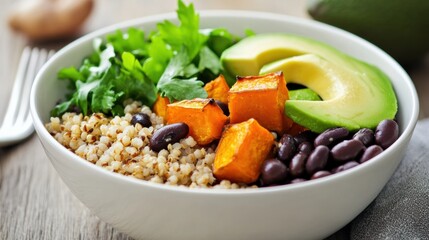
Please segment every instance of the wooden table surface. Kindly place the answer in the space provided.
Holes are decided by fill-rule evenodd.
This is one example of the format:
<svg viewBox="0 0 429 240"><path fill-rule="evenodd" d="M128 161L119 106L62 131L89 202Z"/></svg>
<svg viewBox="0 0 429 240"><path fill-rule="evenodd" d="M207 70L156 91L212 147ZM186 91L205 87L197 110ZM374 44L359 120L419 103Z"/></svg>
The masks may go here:
<svg viewBox="0 0 429 240"><path fill-rule="evenodd" d="M34 133L29 139L17 145L5 148L0 148L0 239L129 239L126 235L117 231L107 224L101 221L76 199L60 179L48 160L36 135ZM151 1L147 0L96 0L96 4L91 16L83 29L82 34L125 20L140 17L161 13L176 11L176 0ZM0 122L5 112L20 54L24 46L29 44L24 38L12 32L7 25L7 13L15 0L0 0ZM197 10L210 9L231 9L254 10L285 14L304 18L308 18L305 8L305 0L289 0L285 1L273 0L199 0L194 2ZM421 110L420 118L429 117L429 61L423 61L418 64L407 69L415 84L420 97ZM346 238L347 231L340 235ZM55 46L60 46L65 43L59 43Z"/></svg>

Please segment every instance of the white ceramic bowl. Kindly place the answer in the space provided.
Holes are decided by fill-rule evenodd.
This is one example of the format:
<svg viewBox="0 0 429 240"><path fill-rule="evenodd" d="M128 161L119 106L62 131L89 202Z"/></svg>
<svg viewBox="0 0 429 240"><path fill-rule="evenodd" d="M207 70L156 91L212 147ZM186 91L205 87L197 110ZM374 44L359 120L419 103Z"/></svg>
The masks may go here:
<svg viewBox="0 0 429 240"><path fill-rule="evenodd" d="M203 28L224 27L237 34L242 34L247 27L258 33L267 32L284 32L302 35L325 42L353 56L378 66L391 78L399 103L398 117L401 135L393 145L380 155L368 162L350 170L320 179L299 184L248 190L221 190L189 189L181 187L173 187L139 180L109 172L78 157L59 144L45 129L44 124L49 121L49 112L56 102L65 92L65 84L55 78L60 68L72 65L78 66L83 58L92 51L92 40L118 29L123 29L133 26L142 27L148 31L155 28L156 23L165 19L176 20L175 14L160 15L127 22L102 29L79 39L59 51L40 71L34 83L31 94L31 112L36 130L48 156L61 177L73 193L89 208L104 221L135 238L154 239L314 239L326 237L338 230L353 219L371 203L389 179L402 159L416 123L419 109L416 91L408 75L390 56L371 44L353 35L335 28L309 20L303 20L281 15L252 12L224 11L201 12L201 24Z"/></svg>

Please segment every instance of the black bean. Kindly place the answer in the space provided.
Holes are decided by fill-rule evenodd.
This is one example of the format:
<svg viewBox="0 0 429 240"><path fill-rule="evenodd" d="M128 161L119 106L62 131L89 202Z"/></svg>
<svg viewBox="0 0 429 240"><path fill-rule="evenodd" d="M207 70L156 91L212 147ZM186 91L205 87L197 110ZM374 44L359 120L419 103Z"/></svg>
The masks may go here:
<svg viewBox="0 0 429 240"><path fill-rule="evenodd" d="M299 143L298 150L300 152L304 152L302 153L310 154L314 149L314 147L312 143L310 142L305 141L300 144Z"/></svg>
<svg viewBox="0 0 429 240"><path fill-rule="evenodd" d="M265 187L265 186L261 178L260 176L254 184L255 185L259 187Z"/></svg>
<svg viewBox="0 0 429 240"><path fill-rule="evenodd" d="M303 175L305 171L305 165L308 155L302 152L299 152L292 158L289 164L290 173L292 177L299 177Z"/></svg>
<svg viewBox="0 0 429 240"><path fill-rule="evenodd" d="M228 105L218 100L215 100L216 104L221 108L224 114L224 115L229 116L229 110Z"/></svg>
<svg viewBox="0 0 429 240"><path fill-rule="evenodd" d="M297 150L296 145L294 138L290 135L288 134L284 134L280 140L281 144L278 151L277 155L278 159L285 163L286 163L293 157Z"/></svg>
<svg viewBox="0 0 429 240"><path fill-rule="evenodd" d="M331 171L333 174L336 173L347 170L354 167L359 165L359 163L355 161L350 161L333 169Z"/></svg>
<svg viewBox="0 0 429 240"><path fill-rule="evenodd" d="M320 134L314 141L314 146L324 145L327 146L331 146L346 138L349 134L349 132L347 129L340 127L336 128L334 128L328 129Z"/></svg>
<svg viewBox="0 0 429 240"><path fill-rule="evenodd" d="M375 132L375 138L376 144L377 144L384 149L388 148L391 145L396 141L399 136L399 127L397 123L393 120L387 119L389 120L384 120L378 124L378 125Z"/></svg>
<svg viewBox="0 0 429 240"><path fill-rule="evenodd" d="M329 154L330 151L328 147L323 145L319 145L321 146L317 146L309 156L306 163L306 170L307 174L311 176L312 175L316 172L323 169L326 165L328 160Z"/></svg>
<svg viewBox="0 0 429 240"><path fill-rule="evenodd" d="M328 171L324 170L320 170L322 171L318 171L313 174L310 179L316 179L324 177L331 175L332 175L332 173Z"/></svg>
<svg viewBox="0 0 429 240"><path fill-rule="evenodd" d="M354 139L350 139L352 140L345 140L339 143L332 148L331 152L332 158L338 161L344 161L351 160L357 157L359 153L363 150L364 146L362 142L361 141Z"/></svg>
<svg viewBox="0 0 429 240"><path fill-rule="evenodd" d="M309 130L307 130L305 131L300 133L294 137L295 141L297 145L301 144L303 142L313 142L317 135L317 134Z"/></svg>
<svg viewBox="0 0 429 240"><path fill-rule="evenodd" d="M261 179L264 185L270 185L280 183L286 180L288 171L287 168L280 160L276 159L269 159L264 161L261 167Z"/></svg>
<svg viewBox="0 0 429 240"><path fill-rule="evenodd" d="M366 128L362 128L354 134L353 139L355 139L361 141L365 146L369 146L373 144L374 142L374 132L370 129Z"/></svg>
<svg viewBox="0 0 429 240"><path fill-rule="evenodd" d="M138 123L143 127L148 127L152 126L149 115L148 115L144 113L137 113L135 114L134 114L131 120L131 124L134 125L136 125Z"/></svg>
<svg viewBox="0 0 429 240"><path fill-rule="evenodd" d="M295 178L297 179L292 179L294 180L290 181L290 184L293 184L307 181L307 179L301 178Z"/></svg>
<svg viewBox="0 0 429 240"><path fill-rule="evenodd" d="M376 145L371 145L373 146L368 147L364 152L359 161L361 163L365 162L383 152L383 150L380 146Z"/></svg>
<svg viewBox="0 0 429 240"><path fill-rule="evenodd" d="M154 132L153 136L151 138L149 143L152 150L157 152L163 149L167 149L168 144L172 144L178 142L187 136L189 132L189 128L187 124L183 123L175 123L173 124L167 125L161 128Z"/></svg>

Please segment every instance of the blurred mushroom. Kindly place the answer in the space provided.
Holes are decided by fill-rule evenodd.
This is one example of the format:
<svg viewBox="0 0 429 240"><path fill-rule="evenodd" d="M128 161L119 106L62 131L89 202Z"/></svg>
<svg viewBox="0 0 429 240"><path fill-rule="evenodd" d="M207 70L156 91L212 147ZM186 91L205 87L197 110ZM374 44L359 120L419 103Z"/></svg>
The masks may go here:
<svg viewBox="0 0 429 240"><path fill-rule="evenodd" d="M39 41L55 39L69 37L76 33L91 13L93 6L93 0L26 0L18 3L12 10L9 17L9 23L12 28L19 32L21 32L33 41Z"/></svg>

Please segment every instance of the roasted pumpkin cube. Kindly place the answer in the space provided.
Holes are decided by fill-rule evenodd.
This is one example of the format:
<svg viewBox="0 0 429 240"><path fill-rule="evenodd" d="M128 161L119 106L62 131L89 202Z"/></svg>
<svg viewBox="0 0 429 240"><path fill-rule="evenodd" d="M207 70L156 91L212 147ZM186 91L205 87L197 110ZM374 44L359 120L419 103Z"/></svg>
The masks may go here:
<svg viewBox="0 0 429 240"><path fill-rule="evenodd" d="M230 122L235 123L242 122L252 118L256 119L261 125L271 131L275 131L281 133L290 128L292 124L292 120L287 117L284 112L285 101L288 100L288 91L284 77L282 72L277 72L259 76L255 76L237 77L237 81L231 88L229 92L229 100L228 105L230 113Z"/></svg>
<svg viewBox="0 0 429 240"><path fill-rule="evenodd" d="M222 109L217 105L213 99L203 99L197 98L190 100L184 100L167 105L167 123L170 124L180 122L186 123L189 127L189 135L193 137L199 145L205 145L210 143L216 139L220 139L225 124L228 118L223 113Z"/></svg>
<svg viewBox="0 0 429 240"><path fill-rule="evenodd" d="M226 104L228 103L228 93L230 89L223 75L219 75L217 78L207 83L204 87L204 88L208 95L208 98L212 98L216 100L218 100Z"/></svg>
<svg viewBox="0 0 429 240"><path fill-rule="evenodd" d="M158 96L152 108L153 108L153 112L159 116L163 117L165 121L167 106L170 102L168 98L164 97L161 97L159 94Z"/></svg>
<svg viewBox="0 0 429 240"><path fill-rule="evenodd" d="M269 154L273 146L274 138L272 134L266 129L261 126L255 119L252 118L246 121L236 124L229 125L224 132L216 150L216 154L214 162L214 174L216 178L229 180L234 182L245 183L251 183L256 181L260 174L260 169L263 162Z"/></svg>

